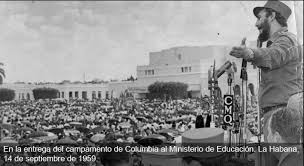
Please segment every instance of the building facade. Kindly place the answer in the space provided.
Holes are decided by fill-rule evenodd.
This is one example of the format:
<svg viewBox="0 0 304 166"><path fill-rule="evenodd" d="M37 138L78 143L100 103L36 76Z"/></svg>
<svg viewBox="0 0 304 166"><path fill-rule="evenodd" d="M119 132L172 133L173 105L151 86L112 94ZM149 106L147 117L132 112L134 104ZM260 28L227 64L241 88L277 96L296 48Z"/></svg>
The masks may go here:
<svg viewBox="0 0 304 166"><path fill-rule="evenodd" d="M33 90L37 88L43 88L43 87L56 89L59 91L58 98L67 99L86 99L90 100L99 98L100 99L110 98L110 93L108 90L108 85L106 84L45 84L41 85L31 84L2 84L0 87L2 88L6 88L13 89L15 92L15 100L34 100Z"/></svg>
<svg viewBox="0 0 304 166"><path fill-rule="evenodd" d="M240 78L241 61L233 57L229 56L230 46L214 46L190 47L186 46L184 47L176 47L155 52L151 52L149 55L149 64L137 66L137 80L133 81L128 81L112 82L100 84L69 84L46 84L42 85L28 84L6 84L0 85L0 87L9 88L15 90L16 95L15 100L29 99L33 99L33 89L41 87L48 87L58 89L60 93L57 97L66 99L75 98L82 98L91 100L95 98L100 98L102 99L114 97L119 97L121 93L127 91L132 93L137 98L144 98L148 92L148 86L156 81L169 82L182 82L188 84L188 93L193 97L199 97L206 94L209 95L208 84L208 71L215 61L215 69L218 69L227 61L235 62L238 71L234 74L234 85L240 89L242 81ZM257 82L257 70L248 64L248 82L256 92ZM218 83L221 90L222 94L227 94L229 89L227 81L227 74L224 73L218 80Z"/></svg>
<svg viewBox="0 0 304 166"><path fill-rule="evenodd" d="M188 84L188 91L192 97L199 97L205 94L209 95L208 84L208 71L212 65L213 66L215 61L215 69L218 69L227 61L235 62L236 66L239 70L235 74L234 81L235 85L241 86L242 81L239 76L241 65L241 61L235 58L233 58L228 54L232 47L224 46L205 46L201 47L177 47L156 52L151 52L149 56L149 64L147 65L137 66L137 76L138 78L135 84L138 88L139 87L146 90L142 90L142 93L147 93L147 86L157 81L170 82L168 81L181 82ZM248 84L252 84L255 88L257 84L257 70L253 69L253 67L248 64ZM220 78L218 78L220 88L223 94L228 93L227 74L223 74Z"/></svg>

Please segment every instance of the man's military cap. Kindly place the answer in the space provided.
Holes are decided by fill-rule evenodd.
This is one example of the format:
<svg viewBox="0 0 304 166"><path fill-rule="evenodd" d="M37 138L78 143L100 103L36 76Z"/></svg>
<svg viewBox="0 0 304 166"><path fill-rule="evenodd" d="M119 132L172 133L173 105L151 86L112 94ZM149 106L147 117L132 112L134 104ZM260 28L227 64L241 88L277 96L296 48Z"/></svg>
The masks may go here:
<svg viewBox="0 0 304 166"><path fill-rule="evenodd" d="M270 0L272 1L267 1L267 3L263 6L265 7L255 7L253 10L254 15L257 17L258 17L259 12L264 9L267 8L272 9L277 12L281 14L287 21L289 17L290 16L292 11L291 10L287 5L282 2L274 0Z"/></svg>

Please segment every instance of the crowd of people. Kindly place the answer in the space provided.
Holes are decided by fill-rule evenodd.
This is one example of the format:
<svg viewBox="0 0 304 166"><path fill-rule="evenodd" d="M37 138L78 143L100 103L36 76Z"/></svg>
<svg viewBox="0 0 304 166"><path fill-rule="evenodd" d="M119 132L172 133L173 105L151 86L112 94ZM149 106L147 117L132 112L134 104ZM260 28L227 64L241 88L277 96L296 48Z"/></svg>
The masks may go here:
<svg viewBox="0 0 304 166"><path fill-rule="evenodd" d="M107 142L132 143L146 143L144 138L156 138L167 143L181 143L181 133L197 128L196 119L198 115L206 115L210 114L209 105L209 99L206 95L204 98L162 101L158 100L136 100L132 97L120 99L109 99L89 101L81 100L71 100L69 101L60 99L48 100L24 101L14 101L2 103L0 107L1 123L1 143L15 143L21 145L26 145L44 143L49 143L93 146L96 144ZM216 127L221 127L222 123L220 119L222 113L219 109L215 114L216 122ZM257 125L252 125L253 132ZM256 123L252 120L251 125ZM251 119L256 120L256 118Z"/></svg>

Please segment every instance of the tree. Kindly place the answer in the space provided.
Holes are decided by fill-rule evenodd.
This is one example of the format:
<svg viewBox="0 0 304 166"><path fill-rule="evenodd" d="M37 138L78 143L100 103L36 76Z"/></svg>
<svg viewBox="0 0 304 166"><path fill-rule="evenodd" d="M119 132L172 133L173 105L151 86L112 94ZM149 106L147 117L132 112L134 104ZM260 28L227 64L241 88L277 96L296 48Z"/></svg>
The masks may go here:
<svg viewBox="0 0 304 166"><path fill-rule="evenodd" d="M80 81L76 81L72 82L72 84L82 84L82 82Z"/></svg>
<svg viewBox="0 0 304 166"><path fill-rule="evenodd" d="M15 91L11 89L1 88L0 91L0 101L10 101L14 99L15 97Z"/></svg>
<svg viewBox="0 0 304 166"><path fill-rule="evenodd" d="M48 88L45 87L41 88L37 88L33 90L33 93L35 100L42 99L53 99L58 97L59 92L58 90L53 88Z"/></svg>
<svg viewBox="0 0 304 166"><path fill-rule="evenodd" d="M186 98L187 96L187 91L188 85L184 83L178 82L156 82L148 86L148 92L149 90L148 98L151 99L163 99L167 100L171 98L172 99L179 99Z"/></svg>
<svg viewBox="0 0 304 166"><path fill-rule="evenodd" d="M58 84L71 84L71 81L69 80L63 80L63 81Z"/></svg>
<svg viewBox="0 0 304 166"><path fill-rule="evenodd" d="M127 81L134 81L136 79L131 75L128 79L127 77Z"/></svg>
<svg viewBox="0 0 304 166"><path fill-rule="evenodd" d="M3 84L3 80L5 77L5 71L2 66L4 65L4 64L0 62L0 85Z"/></svg>

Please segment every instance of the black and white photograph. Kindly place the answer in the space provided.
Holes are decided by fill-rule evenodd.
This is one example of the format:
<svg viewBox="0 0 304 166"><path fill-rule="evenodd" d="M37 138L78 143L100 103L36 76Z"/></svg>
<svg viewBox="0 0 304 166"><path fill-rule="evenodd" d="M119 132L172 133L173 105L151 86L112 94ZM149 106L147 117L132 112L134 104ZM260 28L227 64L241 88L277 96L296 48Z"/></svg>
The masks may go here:
<svg viewBox="0 0 304 166"><path fill-rule="evenodd" d="M0 1L0 166L303 166L303 1L293 1L266 0L262 1Z"/></svg>

